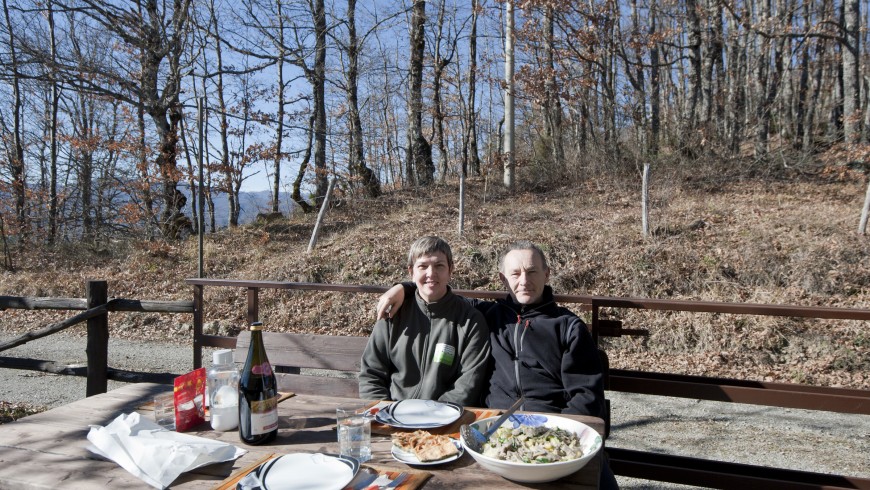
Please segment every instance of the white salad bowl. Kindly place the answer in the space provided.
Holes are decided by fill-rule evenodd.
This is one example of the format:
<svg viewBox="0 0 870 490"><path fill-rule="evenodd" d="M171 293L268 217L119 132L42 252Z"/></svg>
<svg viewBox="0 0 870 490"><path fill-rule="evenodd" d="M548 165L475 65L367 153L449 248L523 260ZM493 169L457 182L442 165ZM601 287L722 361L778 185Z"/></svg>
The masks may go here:
<svg viewBox="0 0 870 490"><path fill-rule="evenodd" d="M514 414L501 426L515 428L522 424L534 426L541 425L552 428L561 428L577 435L580 440L583 456L573 460L551 463L533 463L511 462L487 456L475 451L469 447L464 438L460 438L464 448L481 466L509 480L521 482L546 482L553 481L571 474L583 468L595 455L602 448L602 438L595 430L583 423L566 418L553 415ZM482 433L494 422L497 417L490 417L470 424Z"/></svg>

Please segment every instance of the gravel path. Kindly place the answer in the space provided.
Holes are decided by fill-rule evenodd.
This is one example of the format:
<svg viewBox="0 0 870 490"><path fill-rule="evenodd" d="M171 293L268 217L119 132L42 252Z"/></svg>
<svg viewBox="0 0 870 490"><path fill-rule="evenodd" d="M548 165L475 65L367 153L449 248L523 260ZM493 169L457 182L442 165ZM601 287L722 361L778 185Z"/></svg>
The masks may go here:
<svg viewBox="0 0 870 490"><path fill-rule="evenodd" d="M827 472L870 478L870 416L844 414L609 392L612 405L612 430L608 446L819 472ZM84 377L54 375L31 371L0 369L0 401L23 402L41 406L56 407L84 397L86 381ZM109 365L115 368L136 371L183 373L192 369L192 347L166 343L144 343L112 338L109 349ZM0 356L25 357L81 365L86 363L85 338L56 334L3 352ZM689 488L682 486L617 477L621 488L638 489ZM109 390L124 384L109 380ZM202 358L210 364L211 354L207 350ZM0 341L12 338L0 334Z"/></svg>

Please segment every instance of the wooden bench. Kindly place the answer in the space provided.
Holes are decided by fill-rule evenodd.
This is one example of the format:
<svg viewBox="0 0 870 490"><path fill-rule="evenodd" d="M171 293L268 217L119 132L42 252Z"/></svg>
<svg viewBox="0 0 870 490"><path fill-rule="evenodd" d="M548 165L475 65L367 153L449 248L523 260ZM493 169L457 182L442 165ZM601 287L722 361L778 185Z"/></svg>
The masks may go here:
<svg viewBox="0 0 870 490"><path fill-rule="evenodd" d="M362 354L368 341L367 337L338 336L307 334L263 332L263 338L266 352L277 378L279 391L309 394L328 394L332 396L358 397L358 385L357 374L359 373ZM238 335L233 361L244 364L250 343L250 331L243 331Z"/></svg>

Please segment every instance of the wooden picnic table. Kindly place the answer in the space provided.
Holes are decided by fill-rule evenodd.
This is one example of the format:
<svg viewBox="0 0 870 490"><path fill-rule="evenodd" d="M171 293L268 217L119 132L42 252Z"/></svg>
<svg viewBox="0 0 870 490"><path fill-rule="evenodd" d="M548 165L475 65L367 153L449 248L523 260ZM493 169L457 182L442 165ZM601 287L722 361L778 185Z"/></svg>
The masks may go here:
<svg viewBox="0 0 870 490"><path fill-rule="evenodd" d="M86 449L89 443L86 437L91 425L105 426L122 413L137 411L150 419L154 416L148 404L155 394L171 389L165 385L143 383L128 385L110 392L90 397L0 426L0 488L37 489L152 488L112 461L103 460ZM171 484L171 488L186 489L215 489L271 454L284 454L298 452L338 453L335 428L335 408L357 400L337 397L299 394L289 397L279 404L279 433L275 442L264 446L247 446L240 442L237 431L221 432L212 431L207 423L187 433L228 442L248 450L246 454L234 461L206 466L182 475ZM600 453L580 471L555 482L540 484L522 484L511 482L482 468L467 453L456 461L436 466L409 466L392 458L390 437L382 430L372 430L372 460L365 464L394 471L418 472L424 471L432 474L421 487L425 490L455 488L525 488L578 489L597 488L601 459ZM594 417L566 416L584 422L603 434L603 420Z"/></svg>

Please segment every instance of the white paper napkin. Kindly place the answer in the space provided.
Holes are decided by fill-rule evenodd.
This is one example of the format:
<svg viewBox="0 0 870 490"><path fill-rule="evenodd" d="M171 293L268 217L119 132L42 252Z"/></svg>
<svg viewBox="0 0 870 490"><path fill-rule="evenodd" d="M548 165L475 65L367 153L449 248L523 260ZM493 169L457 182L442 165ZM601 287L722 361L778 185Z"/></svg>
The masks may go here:
<svg viewBox="0 0 870 490"><path fill-rule="evenodd" d="M156 488L165 488L182 473L209 464L233 460L244 454L248 451L227 443L167 430L150 420L141 418L139 413L121 414L107 426L91 426L87 438L94 445L87 447L90 451L116 462L130 473Z"/></svg>

